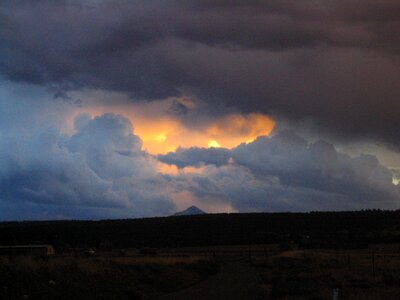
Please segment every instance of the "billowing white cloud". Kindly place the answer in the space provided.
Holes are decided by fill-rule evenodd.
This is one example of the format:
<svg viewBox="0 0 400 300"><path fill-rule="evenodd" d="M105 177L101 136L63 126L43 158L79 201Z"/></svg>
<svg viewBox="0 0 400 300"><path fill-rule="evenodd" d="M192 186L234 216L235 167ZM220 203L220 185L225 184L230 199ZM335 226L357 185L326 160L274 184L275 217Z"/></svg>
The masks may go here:
<svg viewBox="0 0 400 300"><path fill-rule="evenodd" d="M0 213L2 219L17 218L22 205L40 207L41 214L25 212L21 218L51 218L60 214L66 218L115 217L132 217L171 214L175 208L174 203L165 191L167 187L165 179L156 170L156 160L141 150L141 139L132 133L132 127L128 119L118 115L106 114L92 119L80 115L76 120L76 132L70 136L61 135L54 127L35 131L28 135L2 135L0 141L0 192L0 207L6 207ZM107 208L113 213L104 213ZM18 208L13 212L12 207ZM46 211L52 212L46 215Z"/></svg>

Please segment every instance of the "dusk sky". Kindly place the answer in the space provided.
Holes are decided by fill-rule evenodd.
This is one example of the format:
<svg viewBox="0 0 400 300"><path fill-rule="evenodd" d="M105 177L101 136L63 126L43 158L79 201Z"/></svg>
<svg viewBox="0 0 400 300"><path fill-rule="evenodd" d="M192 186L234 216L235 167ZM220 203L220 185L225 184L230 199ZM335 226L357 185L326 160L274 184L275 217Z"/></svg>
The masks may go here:
<svg viewBox="0 0 400 300"><path fill-rule="evenodd" d="M218 0L119 1L105 0L37 0L33 1L1 0L0 5L0 220L92 219L166 216L194 205L208 212L259 212L379 209L400 209L400 39L400 0L318 0Z"/></svg>

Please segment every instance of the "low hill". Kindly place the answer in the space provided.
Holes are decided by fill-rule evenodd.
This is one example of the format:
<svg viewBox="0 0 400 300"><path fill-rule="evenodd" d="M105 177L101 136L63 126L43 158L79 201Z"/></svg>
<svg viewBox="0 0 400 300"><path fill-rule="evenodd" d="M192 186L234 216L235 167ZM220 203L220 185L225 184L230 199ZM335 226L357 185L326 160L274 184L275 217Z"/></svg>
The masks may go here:
<svg viewBox="0 0 400 300"><path fill-rule="evenodd" d="M206 212L202 211L202 210L195 206L190 206L190 207L182 211L175 213L174 216L182 216L199 215L206 214Z"/></svg>

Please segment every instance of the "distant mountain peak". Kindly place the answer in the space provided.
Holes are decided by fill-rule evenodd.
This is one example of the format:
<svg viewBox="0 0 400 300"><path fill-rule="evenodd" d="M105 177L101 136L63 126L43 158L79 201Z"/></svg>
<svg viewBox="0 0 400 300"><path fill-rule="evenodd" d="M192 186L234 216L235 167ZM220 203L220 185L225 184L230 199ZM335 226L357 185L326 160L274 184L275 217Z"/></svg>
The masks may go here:
<svg viewBox="0 0 400 300"><path fill-rule="evenodd" d="M174 216L192 215L197 215L206 214L206 212L202 211L202 210L195 206L190 206L190 207L182 211L175 213Z"/></svg>

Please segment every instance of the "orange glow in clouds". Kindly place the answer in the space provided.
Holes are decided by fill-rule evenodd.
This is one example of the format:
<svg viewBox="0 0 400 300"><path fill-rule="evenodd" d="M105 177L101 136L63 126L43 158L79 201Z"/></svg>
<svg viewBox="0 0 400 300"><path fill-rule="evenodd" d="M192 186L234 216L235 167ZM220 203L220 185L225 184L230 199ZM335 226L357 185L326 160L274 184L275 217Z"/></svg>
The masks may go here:
<svg viewBox="0 0 400 300"><path fill-rule="evenodd" d="M134 134L138 135L143 141L143 149L152 154L164 154L171 151L175 151L179 147L187 148L192 147L217 147L232 148L242 143L247 143L252 141L259 136L265 135L269 135L275 125L274 121L266 115L258 113L244 114L230 114L217 119L213 119L203 123L199 127L189 128L176 117L170 114L165 114L165 107L162 107L162 103L151 103L125 106L92 106L80 109L70 116L65 131L71 132L73 122L73 118L82 113L88 113L93 117L107 113L113 113L122 115L128 118L132 123L134 130Z"/></svg>
<svg viewBox="0 0 400 300"><path fill-rule="evenodd" d="M143 141L143 148L153 154L161 154L173 151L179 147L187 148L196 146L199 147L216 147L232 148L244 142L249 143L259 136L265 135L269 135L275 125L274 121L267 116L260 114L238 115L227 115L220 119L210 122L205 128L195 129L189 129L176 120L166 118L157 120L148 120L140 122L133 122L135 125L135 133L141 137Z"/></svg>
<svg viewBox="0 0 400 300"><path fill-rule="evenodd" d="M259 113L254 113L245 115L237 114L230 114L214 121L209 125L205 133L212 138L213 145L218 145L225 148L232 148L242 143L248 143L253 141L259 136L269 135L276 124L270 117Z"/></svg>

